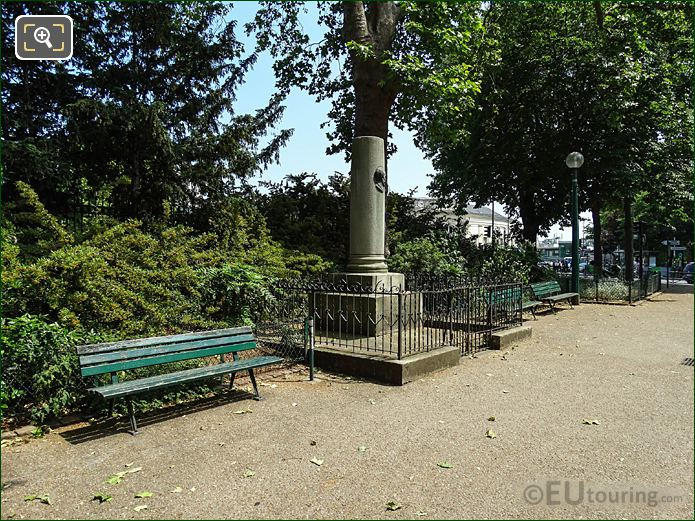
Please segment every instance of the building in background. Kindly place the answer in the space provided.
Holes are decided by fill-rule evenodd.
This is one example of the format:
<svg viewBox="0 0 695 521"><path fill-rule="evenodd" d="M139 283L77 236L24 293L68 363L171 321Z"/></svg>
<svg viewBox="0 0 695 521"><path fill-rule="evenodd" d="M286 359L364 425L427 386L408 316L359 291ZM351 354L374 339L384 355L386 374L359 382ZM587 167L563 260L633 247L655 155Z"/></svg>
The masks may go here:
<svg viewBox="0 0 695 521"><path fill-rule="evenodd" d="M435 199L429 198L415 198L415 209L421 210L434 208L438 210L438 214L445 219L450 229L465 226L467 236L474 238L477 245L490 244L492 240L493 224L497 243L512 244L511 228L514 224L514 220L510 220L508 216L495 212L494 219L492 209L485 207L476 208L472 206L466 206L466 215L457 215L452 208L440 208L437 204Z"/></svg>
<svg viewBox="0 0 695 521"><path fill-rule="evenodd" d="M541 262L547 262L562 261L563 258L571 256L571 241L564 241L557 237L548 238L539 240L537 244L537 249Z"/></svg>

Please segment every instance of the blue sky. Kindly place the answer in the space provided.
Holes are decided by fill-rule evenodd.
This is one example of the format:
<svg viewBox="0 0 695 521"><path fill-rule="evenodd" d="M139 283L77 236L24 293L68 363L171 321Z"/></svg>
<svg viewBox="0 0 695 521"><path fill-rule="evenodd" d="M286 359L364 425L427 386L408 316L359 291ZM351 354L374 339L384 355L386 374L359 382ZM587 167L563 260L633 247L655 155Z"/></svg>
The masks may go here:
<svg viewBox="0 0 695 521"><path fill-rule="evenodd" d="M294 128L294 133L288 143L280 152L280 163L271 165L256 179L278 181L288 174L314 171L323 181L335 172L348 173L350 168L341 154L327 155L325 151L329 143L321 124L326 121L330 105L327 101L317 102L313 96L294 88L285 102L286 109L283 119L278 128ZM432 165L414 145L412 133L399 130L392 125L393 141L399 150L389 161L389 179L391 190L403 193L415 188L417 196L427 196L427 189L433 169ZM262 54L253 69L247 74L245 83L238 90L235 106L237 114L250 113L265 105L273 93L275 80L272 68L273 60L268 54ZM252 19L258 7L257 2L235 2L231 17L238 21L237 35L249 52L255 45L255 38L246 37L242 26ZM323 33L316 22L315 11L310 10L310 14L303 23L312 41L320 41ZM552 226L549 236L559 236L564 240L571 240L571 230ZM581 214L582 219L590 219L590 213ZM501 205L496 205L496 211L501 212Z"/></svg>

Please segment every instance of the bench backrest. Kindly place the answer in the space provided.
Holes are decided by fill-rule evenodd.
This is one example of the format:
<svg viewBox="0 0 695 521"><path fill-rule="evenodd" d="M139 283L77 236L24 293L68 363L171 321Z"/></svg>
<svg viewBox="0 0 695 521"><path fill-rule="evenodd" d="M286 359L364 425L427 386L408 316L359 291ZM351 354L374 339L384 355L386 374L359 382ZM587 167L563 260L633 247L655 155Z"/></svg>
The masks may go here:
<svg viewBox="0 0 695 521"><path fill-rule="evenodd" d="M82 376L91 376L138 368L218 355L253 349L257 346L250 326L174 335L137 339L106 343L78 346L77 351Z"/></svg>
<svg viewBox="0 0 695 521"><path fill-rule="evenodd" d="M536 297L541 298L555 294L560 292L561 290L559 283L556 280L536 283L530 285L533 292Z"/></svg>
<svg viewBox="0 0 695 521"><path fill-rule="evenodd" d="M503 304L516 302L521 299L521 287L512 287L514 288L496 289L490 289L490 305L495 305L499 303Z"/></svg>

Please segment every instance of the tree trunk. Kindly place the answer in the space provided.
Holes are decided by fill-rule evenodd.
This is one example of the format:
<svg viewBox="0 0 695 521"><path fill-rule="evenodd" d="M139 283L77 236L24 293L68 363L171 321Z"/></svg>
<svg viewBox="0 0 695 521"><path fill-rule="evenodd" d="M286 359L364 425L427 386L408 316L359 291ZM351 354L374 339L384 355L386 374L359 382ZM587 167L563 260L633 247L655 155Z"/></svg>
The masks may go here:
<svg viewBox="0 0 695 521"><path fill-rule="evenodd" d="M600 215L601 205L597 200L593 200L591 209L592 213L593 229L594 265L594 269L597 278L602 277L603 271L603 256L602 239L601 241L602 233Z"/></svg>
<svg viewBox="0 0 695 521"><path fill-rule="evenodd" d="M631 203L631 197L625 197L623 202L624 206L624 238L625 268L625 281L632 281L634 276L633 263L634 259L633 248L633 221Z"/></svg>
<svg viewBox="0 0 695 521"><path fill-rule="evenodd" d="M381 63L385 52L390 51L392 46L397 22L400 15L400 8L393 2L372 3L366 10L363 2L343 2L344 28L344 37L346 42L355 42L368 48L371 52L367 55L350 50L350 62L352 66L352 80L355 96L355 116L353 137L364 136L380 136L386 145L388 134L388 127L390 112L397 93L397 85L388 77L386 67Z"/></svg>
<svg viewBox="0 0 695 521"><path fill-rule="evenodd" d="M520 200L519 212L522 223L522 228L521 232L523 239L529 241L535 245L539 231L539 226L536 218L535 207L533 203L533 195L521 192L519 200Z"/></svg>

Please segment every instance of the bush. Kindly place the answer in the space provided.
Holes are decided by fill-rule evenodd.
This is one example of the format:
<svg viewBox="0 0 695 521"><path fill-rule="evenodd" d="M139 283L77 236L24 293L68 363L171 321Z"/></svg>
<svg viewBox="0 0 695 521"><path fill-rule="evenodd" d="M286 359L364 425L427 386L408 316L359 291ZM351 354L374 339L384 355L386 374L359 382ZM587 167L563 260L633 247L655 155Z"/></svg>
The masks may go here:
<svg viewBox="0 0 695 521"><path fill-rule="evenodd" d="M2 236L2 301L4 320L2 407L13 414L29 415L37 422L82 404L84 387L73 348L76 344L168 334L256 323L275 303L271 290L277 277L288 275L299 276L324 270L331 266L318 256L286 250L270 238L262 217L247 205L230 202L213 220L215 233L196 233L190 227L168 225L166 220L146 226L137 221L118 222L107 218L88 219L83 232L75 236L68 234L44 208L29 187L22 187L24 198L21 215L10 215ZM210 389L203 385L153 395L167 400L198 395ZM205 363L197 360L166 368L144 368L132 372L130 376L144 377L166 370L181 369ZM23 228L26 223L39 224L40 236ZM145 409L148 403L138 401Z"/></svg>
<svg viewBox="0 0 695 521"><path fill-rule="evenodd" d="M27 314L17 318L3 318L1 322L3 339L0 355L2 362L2 380L0 384L0 407L4 413L28 416L32 421L41 423L49 417L62 414L72 409L84 399L84 385L79 371L75 349L75 345L104 341L109 339L91 332L72 331L56 323L49 323L42 317Z"/></svg>
<svg viewBox="0 0 695 521"><path fill-rule="evenodd" d="M525 284L532 280L544 280L547 276L538 265L538 255L532 244L524 243L513 246L496 245L493 249L492 245L476 246L471 239L454 236L448 237L430 236L410 241L406 241L396 245L395 253L388 259L389 267L392 271L407 273L427 273L435 275L466 276L473 280L479 279L503 282L518 282Z"/></svg>
<svg viewBox="0 0 695 521"><path fill-rule="evenodd" d="M19 265L5 277L5 286L3 308L6 315L15 316L24 311L45 317L73 329L96 329L114 334L120 338L201 329L219 325L203 316L200 304L198 269L219 262L220 254L208 248L212 238L205 236L194 236L184 227L166 228L157 236L145 233L138 222L130 221L110 228L82 244L65 246L34 262Z"/></svg>
<svg viewBox="0 0 695 521"><path fill-rule="evenodd" d="M459 275L463 273L462 263L456 251L448 248L448 244L445 240L441 240L431 237L426 237L403 242L397 245L395 253L388 259L389 269L394 272L405 273L427 273L437 275Z"/></svg>

